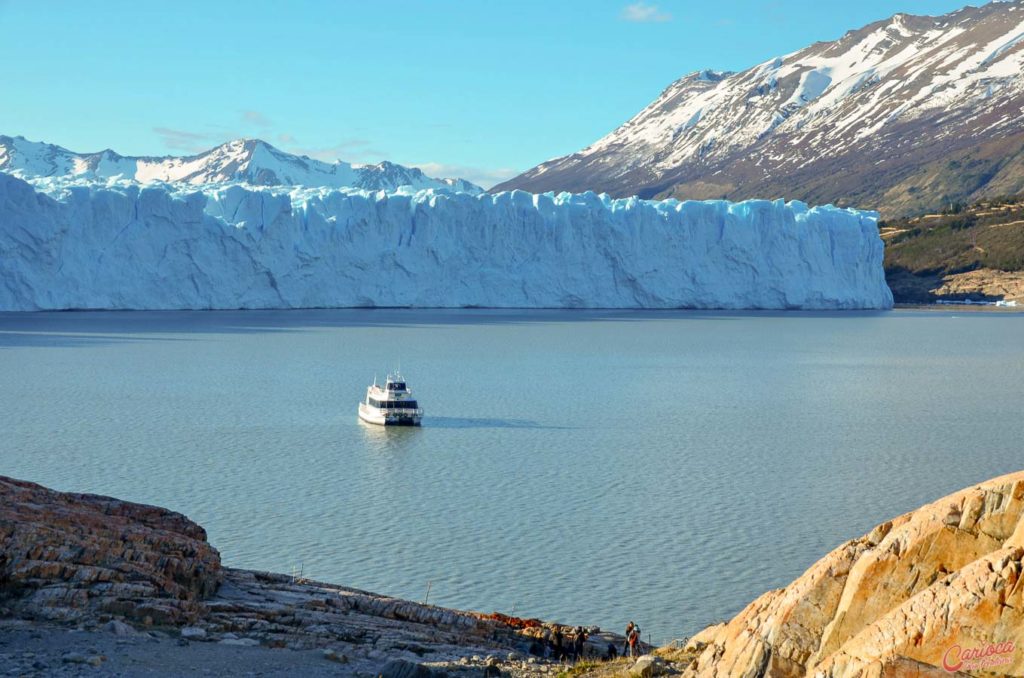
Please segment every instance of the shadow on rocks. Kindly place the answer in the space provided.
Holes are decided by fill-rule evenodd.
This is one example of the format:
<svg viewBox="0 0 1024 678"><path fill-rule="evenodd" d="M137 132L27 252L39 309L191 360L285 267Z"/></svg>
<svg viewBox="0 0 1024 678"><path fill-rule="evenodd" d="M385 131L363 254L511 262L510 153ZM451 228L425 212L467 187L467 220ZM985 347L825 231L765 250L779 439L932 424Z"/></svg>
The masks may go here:
<svg viewBox="0 0 1024 678"><path fill-rule="evenodd" d="M451 675L448 671L433 669L425 665L401 659L392 659L386 663L379 673L379 678L440 678ZM479 676L487 678L497 678L504 675L496 665L490 665L481 670L468 672L462 670L457 674L469 678L473 676Z"/></svg>

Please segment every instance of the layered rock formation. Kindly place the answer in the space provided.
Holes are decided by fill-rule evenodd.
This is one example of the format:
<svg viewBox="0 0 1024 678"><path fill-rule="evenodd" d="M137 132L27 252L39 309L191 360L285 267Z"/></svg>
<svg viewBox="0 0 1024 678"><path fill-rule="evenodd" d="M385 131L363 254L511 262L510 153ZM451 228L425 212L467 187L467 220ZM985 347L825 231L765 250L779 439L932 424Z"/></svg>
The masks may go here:
<svg viewBox="0 0 1024 678"><path fill-rule="evenodd" d="M764 594L729 622L709 628L692 638L684 652L698 655L685 672L686 676L747 676L846 678L873 676L964 675L1024 676L1024 471L971 487L876 527L871 533L840 546L786 588Z"/></svg>
<svg viewBox="0 0 1024 678"><path fill-rule="evenodd" d="M323 663L345 663L348 673L377 674L406 675L494 675L534 676L544 674L552 663L540 656L555 628L568 638L573 629L557 624L447 609L278 574L222 568L218 552L207 542L204 529L173 511L94 495L57 492L35 484L0 476L0 623L24 619L36 622L71 622L81 629L155 642L177 636L183 644L194 642L240 647L282 648L323 654ZM592 627L587 649L589 656L602 655L610 642L622 646L622 638ZM174 675L175 660L165 657L163 670ZM287 657L274 659L278 668L290 665ZM94 651L92 658L98 667L106 659Z"/></svg>
<svg viewBox="0 0 1024 678"><path fill-rule="evenodd" d="M207 543L205 530L182 515L165 509L126 502L103 496L58 492L35 484L0 476L0 604L22 614L38 617L71 620L96 612L116 614L153 623L179 623L197 618L200 600L216 591L222 576L219 553Z"/></svg>
<svg viewBox="0 0 1024 678"><path fill-rule="evenodd" d="M1004 271L989 269L981 269L957 273L932 273L916 274L896 270L887 273L887 280L897 303L923 304L980 302L991 303L1003 302L1015 305L1024 304L1024 271Z"/></svg>

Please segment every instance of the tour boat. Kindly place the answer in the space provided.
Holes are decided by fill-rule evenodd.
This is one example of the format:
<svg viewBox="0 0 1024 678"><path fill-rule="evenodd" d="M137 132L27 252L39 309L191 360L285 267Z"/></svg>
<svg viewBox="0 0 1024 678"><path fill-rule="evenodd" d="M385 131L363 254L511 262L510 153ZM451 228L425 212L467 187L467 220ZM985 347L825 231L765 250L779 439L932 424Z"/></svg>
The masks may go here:
<svg viewBox="0 0 1024 678"><path fill-rule="evenodd" d="M359 418L368 423L386 426L420 426L424 410L418 408L418 404L400 374L388 374L384 387L379 385L375 381L368 387L365 400L359 403L358 412Z"/></svg>

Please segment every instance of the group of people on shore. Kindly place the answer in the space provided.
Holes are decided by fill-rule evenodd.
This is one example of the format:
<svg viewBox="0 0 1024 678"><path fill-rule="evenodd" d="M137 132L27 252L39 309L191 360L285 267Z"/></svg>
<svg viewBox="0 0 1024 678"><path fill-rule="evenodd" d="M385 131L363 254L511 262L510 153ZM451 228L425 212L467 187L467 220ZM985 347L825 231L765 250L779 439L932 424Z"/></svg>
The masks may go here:
<svg viewBox="0 0 1024 678"><path fill-rule="evenodd" d="M543 636L535 639L530 648L530 654L560 661L576 662L586 657L585 645L590 633L580 625L565 634L561 627L556 627L544 632ZM642 654L640 628L631 620L627 626L621 656L635 658ZM611 661L618 658L620 654L615 643L609 643L602 659Z"/></svg>
<svg viewBox="0 0 1024 678"><path fill-rule="evenodd" d="M563 633L562 628L556 626L552 631L545 632L544 636L534 641L530 649L531 654L561 661L577 661L585 657L585 644L589 636L588 631L581 626L577 626L568 633Z"/></svg>

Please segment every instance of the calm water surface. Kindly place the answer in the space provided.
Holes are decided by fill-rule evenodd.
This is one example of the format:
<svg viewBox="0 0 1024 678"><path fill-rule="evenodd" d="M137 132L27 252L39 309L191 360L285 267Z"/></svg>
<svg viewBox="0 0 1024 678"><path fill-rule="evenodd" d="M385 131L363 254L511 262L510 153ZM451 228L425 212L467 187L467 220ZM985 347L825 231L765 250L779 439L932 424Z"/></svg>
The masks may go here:
<svg viewBox="0 0 1024 678"><path fill-rule="evenodd" d="M617 627L634 618L656 641L682 636L735 613L762 591L788 583L828 550L884 520L963 486L1024 467L1021 391L1024 380L1024 314L901 311L875 314L343 310L335 311L0 314L0 473L68 490L96 492L174 508L203 524L228 565L288 572L420 600L431 582L431 603ZM358 423L355 408L369 381L399 362L427 414L423 429L379 429Z"/></svg>

